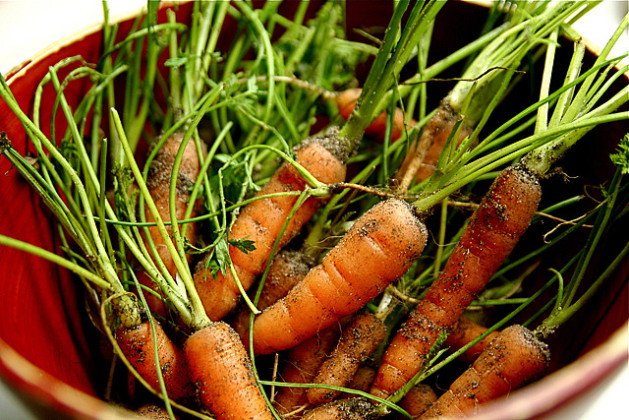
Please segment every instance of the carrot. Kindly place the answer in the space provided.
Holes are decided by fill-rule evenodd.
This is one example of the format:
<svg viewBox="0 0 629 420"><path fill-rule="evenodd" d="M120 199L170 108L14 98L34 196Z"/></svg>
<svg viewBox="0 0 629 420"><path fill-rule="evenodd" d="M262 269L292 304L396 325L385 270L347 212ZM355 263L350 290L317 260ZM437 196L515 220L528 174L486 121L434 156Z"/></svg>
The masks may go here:
<svg viewBox="0 0 629 420"><path fill-rule="evenodd" d="M376 370L370 366L362 364L358 368L355 373L348 387L355 390L367 392L371 385L376 374ZM348 394L344 394L346 398L351 396Z"/></svg>
<svg viewBox="0 0 629 420"><path fill-rule="evenodd" d="M510 14L509 29L499 34L483 47L472 61L467 66L460 79L442 100L434 115L422 132L421 136L412 144L404 161L394 178L402 191L406 191L414 179L421 181L431 175L456 121L461 120L462 124L459 137L454 139L459 144L466 137L481 129L486 122L485 116L495 108L505 95L514 73L501 71L487 71L495 66L513 69L517 69L523 59L547 37L557 26L561 20L556 18L572 9L571 14L584 5L566 2L552 7L537 7L536 3L524 4L517 8L530 16L523 20L519 13ZM470 148L473 143L468 143L465 147ZM535 33L534 40L530 35Z"/></svg>
<svg viewBox="0 0 629 420"><path fill-rule="evenodd" d="M347 120L355 108L357 100L362 92L361 88L351 88L329 96L337 105L339 113L343 119ZM388 116L386 112L380 112L365 130L365 134L376 139L380 142L384 142L386 133L386 128ZM396 108L395 110L391 135L391 141L393 142L399 139L406 128L404 118L404 113L401 108ZM413 127L417 122L411 119L409 122L409 127Z"/></svg>
<svg viewBox="0 0 629 420"><path fill-rule="evenodd" d="M424 298L419 302L395 336L385 352L376 378L370 392L379 397L386 398L405 384L420 370L427 354L442 332L451 330L467 307L486 284L509 254L529 225L541 199L541 190L536 176L532 175L518 164L504 169L494 181L488 193L482 200L439 276L428 289Z"/></svg>
<svg viewBox="0 0 629 420"><path fill-rule="evenodd" d="M175 158L183 139L183 133L179 132L168 138L164 143L151 163L147 179L147 186L163 221L170 222L169 197L170 181ZM200 168L196 148L194 142L188 142L179 169L176 196L176 215L178 220L184 218L190 195L190 189L198 177ZM149 226L148 234L154 244L159 257L170 274L174 277L177 271L173 259L157 226ZM150 308L156 313L162 316L166 315L166 308L163 301L164 296L159 287L144 271L138 274L139 283L150 288L162 296L162 299L148 292L145 297ZM185 239L190 243L195 243L197 232L195 224L188 224ZM147 223L156 221L147 207L145 213ZM172 227L166 226L168 233L172 235ZM192 216L196 215L193 211Z"/></svg>
<svg viewBox="0 0 629 420"><path fill-rule="evenodd" d="M544 373L549 363L549 354L547 345L537 339L531 331L520 325L512 325L501 332L481 354L470 368L454 381L448 390L422 415L421 419L463 417L477 413L481 405L507 394L511 391L535 379Z"/></svg>
<svg viewBox="0 0 629 420"><path fill-rule="evenodd" d="M256 382L248 355L237 334L229 325L223 322L213 322L212 324L196 331L187 339L184 345L185 357L188 363L193 381L198 388L198 394L201 404L207 409L218 419L273 419L272 414Z"/></svg>
<svg viewBox="0 0 629 420"><path fill-rule="evenodd" d="M400 167L393 177L398 183L401 189L406 190L414 178L417 183L428 178L435 170L439 158L448 138L451 134L457 122L461 117L449 104L445 99L423 129L419 140L412 143L407 154ZM467 123L463 123L458 136L457 144L459 144L467 137L472 134L472 127Z"/></svg>
<svg viewBox="0 0 629 420"><path fill-rule="evenodd" d="M135 410L135 413L139 416L146 419L161 420L170 420L170 416L164 407L156 404L150 403L142 406ZM176 415L174 419L179 419Z"/></svg>
<svg viewBox="0 0 629 420"><path fill-rule="evenodd" d="M285 296L308 272L310 265L307 261L308 258L302 252L289 250L283 250L274 258L265 281L261 295L256 305L258 309L262 310L270 306L278 300ZM243 306L239 310L234 318L231 322L232 326L243 339L248 332L251 312L248 307Z"/></svg>
<svg viewBox="0 0 629 420"><path fill-rule="evenodd" d="M283 298L257 316L253 328L253 344L256 354L266 354L290 348L312 336L318 331L337 322L339 318L357 311L384 290L386 286L406 272L415 259L420 255L425 245L427 234L424 224L420 222L406 202L395 199L389 199L376 205L360 217L340 242L323 258L322 263L311 270L302 281Z"/></svg>
<svg viewBox="0 0 629 420"><path fill-rule="evenodd" d="M451 351L455 351L469 343L487 330L486 328L470 320L470 319L462 315L457 324L448 335L444 343L445 346L449 347ZM464 361L473 362L479 355L499 333L498 331L494 331L463 353L459 358Z"/></svg>
<svg viewBox="0 0 629 420"><path fill-rule="evenodd" d="M400 407L402 408L415 419L420 417L437 399L437 396L432 387L426 384L418 384L408 391L408 392L400 402Z"/></svg>
<svg viewBox="0 0 629 420"><path fill-rule="evenodd" d="M334 325L321 331L314 336L297 345L288 351L280 377L283 381L293 383L311 383L315 377L321 365L333 350L338 340L340 333L340 326ZM306 397L306 392L307 388L297 387L280 387L275 399L275 408L281 414L285 415L308 407L309 403Z"/></svg>
<svg viewBox="0 0 629 420"><path fill-rule="evenodd" d="M159 391L160 387L154 355L154 348L153 337L149 322L145 321L134 327L117 329L116 340L125 356L140 375L154 390ZM192 395L191 384L185 357L181 349L176 346L166 334L158 322L154 322L159 363L168 396L175 401Z"/></svg>
<svg viewBox="0 0 629 420"><path fill-rule="evenodd" d="M271 255L273 244L297 199L296 194L256 200L244 207L231 228L230 238L236 240L247 238L255 243L256 250L245 252L230 244L229 253L243 288L247 290L258 275L262 273L267 262ZM235 307L241 294L230 272L224 273L220 272L214 279L207 270L209 254L196 268L194 278L197 289L207 313L211 320L220 320ZM308 170L313 176L323 183L332 184L344 181L346 168L343 162L320 141L315 139L307 141L296 149L298 163ZM292 165L284 163L257 195L304 190L307 184ZM299 209L289 223L280 241L280 247L284 246L299 232L301 227L312 217L321 201L321 198L311 197Z"/></svg>
<svg viewBox="0 0 629 420"><path fill-rule="evenodd" d="M386 327L383 322L370 312L362 312L355 315L345 328L338 344L329 358L325 359L312 383L345 387L350 383L360 364L366 361L369 356L375 351L386 336ZM322 388L309 388L307 392L308 401L315 406L332 401L340 395L340 391Z"/></svg>
<svg viewBox="0 0 629 420"><path fill-rule="evenodd" d="M303 418L303 420L367 420L379 418L382 415L371 413L375 405L368 400L363 398L348 398L350 399L338 400L319 406L309 411Z"/></svg>

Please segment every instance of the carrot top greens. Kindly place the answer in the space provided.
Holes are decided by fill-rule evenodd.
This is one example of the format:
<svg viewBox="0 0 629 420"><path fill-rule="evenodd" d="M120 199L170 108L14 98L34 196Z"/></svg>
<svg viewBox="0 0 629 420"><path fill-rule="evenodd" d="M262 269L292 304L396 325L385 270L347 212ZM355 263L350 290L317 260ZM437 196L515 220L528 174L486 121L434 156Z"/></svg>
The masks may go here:
<svg viewBox="0 0 629 420"><path fill-rule="evenodd" d="M29 252L74 272L102 316L93 322L106 334L131 371L144 382L117 345L113 332L119 326L136 327L147 318L154 338L158 321L172 335L186 335L212 325L195 280L196 263L203 260L212 282L219 274L232 276L253 320L272 260L298 212L317 199L311 218L285 247L300 249L315 266L361 216L385 197L406 200L432 234L422 256L408 264L411 268L364 306L386 325L390 337L439 275L467 225L467 211L478 207L476 198L501 169L517 162L545 184L572 148L588 141L597 126L620 122L626 129L629 86L621 84L629 68L608 53L629 24L627 15L593 64L586 60L587 50L570 25L596 6L596 2L497 2L489 11L485 25L456 51L439 51L433 33L449 3L433 0L425 2L400 1L391 6L390 19L380 28L348 28L344 22L353 5L328 1L316 10L310 2L266 2L258 9L248 2L192 2L173 7L149 1L146 10L133 21L128 34L109 19L107 2L103 3L104 20L100 58L89 64L82 56L69 57L51 66L32 95L31 108L24 110L10 89L13 82L0 76L0 95L25 134L31 155L20 154L10 141L22 134L9 126L0 139L0 153L39 195L49 211L62 245L63 256L0 234L0 244ZM624 136L606 163L618 169L604 181L599 204L582 194L544 198L532 222L531 246L519 246L470 306L497 313L485 333L448 356L441 348L445 335L434 345L422 369L406 385L371 411L376 415L405 411L396 405L413 386L424 381L494 331L507 326L533 306L539 309L523 321L544 338L559 328L589 301L627 256L625 245L603 271L591 266L605 241L626 218L629 136ZM433 86L445 83L451 88L440 104L452 113L452 127L429 179L415 182L415 172L407 173L400 189L390 181L434 115ZM231 235L238 217L251 204L265 199L275 203L291 195L295 199L272 244ZM300 161L296 149L317 134L326 138L326 148L347 167L347 182L324 183ZM168 209L160 209L148 186L151 163L171 136L181 134L181 144L168 175ZM235 250L248 257L267 244L270 252L252 292L243 287L246 271L232 261ZM255 378L268 406L273 407L269 386L311 387L315 385L283 382L261 369L249 342ZM297 174L304 187L284 187L265 195L256 195L283 164ZM543 259L568 238L581 238L587 230L584 247L554 266ZM347 121L330 101L340 92L358 86L362 90ZM187 184L179 180L187 145L192 145L198 156L199 176ZM174 419L173 406L197 418L207 418L202 409L165 398L168 414ZM177 271L173 275L159 257L159 246L148 228L156 227ZM383 111L383 144L372 141L364 132ZM165 318L149 311L148 296L160 298L169 310ZM395 110L401 110L405 124L398 140L393 142ZM369 397L369 393L321 383L323 389ZM188 197L183 218L175 205L183 187ZM369 360L377 366L386 348L387 337ZM193 224L203 233L195 244L185 239ZM43 120L43 104L54 98L50 121ZM158 286L155 290L137 280L142 271ZM87 87L78 101L71 88L81 82ZM157 369L160 393L168 395L161 369ZM544 270L543 284L529 288L530 281ZM521 88L528 81L533 87L524 99ZM356 31L359 40L350 40L349 31Z"/></svg>

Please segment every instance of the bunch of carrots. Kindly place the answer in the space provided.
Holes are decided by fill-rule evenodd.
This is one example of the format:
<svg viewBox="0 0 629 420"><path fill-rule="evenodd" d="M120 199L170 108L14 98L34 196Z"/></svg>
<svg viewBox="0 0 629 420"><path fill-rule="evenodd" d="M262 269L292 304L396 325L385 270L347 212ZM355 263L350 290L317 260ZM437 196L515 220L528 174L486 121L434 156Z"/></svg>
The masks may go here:
<svg viewBox="0 0 629 420"><path fill-rule="evenodd" d="M606 182L600 203L583 207L584 196L553 198L544 189L571 148L597 125L629 121L627 86L613 88L628 70L609 50L629 24L627 16L594 63L584 64L585 48L570 25L596 5L585 1L496 3L489 11L485 28L477 39L431 64L431 36L445 2L396 2L385 31L359 32L364 41L348 41L340 2L328 2L315 11L308 2L293 3L289 19L280 13L281 2L267 2L257 10L246 2L190 2L190 23L181 23L175 9L148 2L146 15L138 18L131 33L120 41L116 25L104 25L103 56L94 64L74 56L51 67L36 93L31 116L21 109L3 78L0 95L21 123L36 153L37 166L11 146L11 133L1 136L1 154L43 198L61 234L65 255L61 256L0 234L0 242L53 261L77 274L99 316L90 318L110 343L112 366L106 398L157 418L267 419L278 418L336 419L465 417L546 373L553 358L548 339L590 300L626 258L629 247L600 257L600 245L614 237L628 214L629 134L621 139L609 163L616 173ZM38 106L46 88L52 90L65 123L49 132L42 130ZM528 102L508 116L501 108L540 67L541 81ZM559 267L549 258L557 244L584 240L584 246ZM66 88L78 78L91 84L83 100L74 106L65 99ZM567 67L557 65L561 37L575 46ZM429 98L431 84L451 84L445 98ZM538 241L549 222L558 225L546 243ZM595 270L593 258L605 258L605 270ZM364 80L356 75L366 63L370 69ZM566 221L565 215L581 211L583 216ZM521 237L537 245L527 249Z"/></svg>

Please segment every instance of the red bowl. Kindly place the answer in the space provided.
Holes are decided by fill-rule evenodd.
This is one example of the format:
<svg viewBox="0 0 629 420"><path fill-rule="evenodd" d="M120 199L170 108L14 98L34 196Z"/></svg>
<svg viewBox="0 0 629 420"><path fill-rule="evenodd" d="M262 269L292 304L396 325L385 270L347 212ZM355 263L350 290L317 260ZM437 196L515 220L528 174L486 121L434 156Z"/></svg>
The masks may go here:
<svg viewBox="0 0 629 420"><path fill-rule="evenodd" d="M98 355L99 334L86 322L81 287L68 271L44 260L11 248L1 247L0 253L0 377L41 418L91 418L106 419L127 418L128 414L107 404L100 399L104 385L102 365ZM494 419L544 417L561 406L572 404L587 391L627 363L627 281L628 263L619 272L588 310L588 321L582 318L555 339L560 343L564 340L564 349L559 351L563 365L577 359L564 367L558 364L556 372L490 406L482 417ZM48 213L40 199L10 166L6 159L0 158L0 233L61 254L59 244ZM35 88L50 66L63 58L80 54L90 63L99 57L102 35L100 29L80 33L52 49L48 49L6 75L10 86L23 110L31 110ZM435 28L436 54L449 52L468 41L456 35L462 33L475 34L483 21L484 8L472 4L453 2L442 11ZM571 154L569 164L576 166L583 165L585 173L603 173L590 162L601 163L590 156L604 156L629 128L626 124L617 123L596 129L588 137L610 140L595 144L591 141ZM390 3L373 3L373 7L365 8L359 2L349 1L347 12L349 28L364 23L385 25ZM29 150L25 131L3 101L0 105L0 130L5 131L14 147L23 154ZM42 118L44 131L48 131L54 95L48 88L43 95ZM87 85L79 81L71 83L65 93L70 105L75 105L87 89ZM191 3L183 3L176 11L183 20L190 16ZM132 18L120 21L120 36L130 30ZM382 6L382 10L374 14L375 5ZM618 89L626 80L617 82Z"/></svg>

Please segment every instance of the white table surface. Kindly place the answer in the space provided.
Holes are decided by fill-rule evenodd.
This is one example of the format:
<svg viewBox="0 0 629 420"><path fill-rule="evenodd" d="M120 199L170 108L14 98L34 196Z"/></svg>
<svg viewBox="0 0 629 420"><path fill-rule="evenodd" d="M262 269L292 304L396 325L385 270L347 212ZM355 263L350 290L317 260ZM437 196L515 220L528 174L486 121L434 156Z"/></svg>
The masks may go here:
<svg viewBox="0 0 629 420"><path fill-rule="evenodd" d="M24 61L55 40L71 35L76 31L102 21L102 9L101 2L96 0L0 0L0 73L4 74L16 65ZM629 366L625 366L574 404L570 405L548 420L592 420L629 418L624 402L629 394ZM586 36L594 45L603 46L622 17L629 9L629 0L605 0L590 15L586 16L575 26L578 31ZM0 420L28 420L35 419L9 391L6 385L0 382ZM145 4L145 0L110 0L109 3L112 16L141 8ZM625 33L615 52L619 54L629 50L629 33Z"/></svg>

